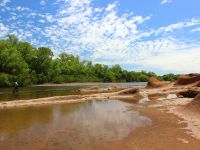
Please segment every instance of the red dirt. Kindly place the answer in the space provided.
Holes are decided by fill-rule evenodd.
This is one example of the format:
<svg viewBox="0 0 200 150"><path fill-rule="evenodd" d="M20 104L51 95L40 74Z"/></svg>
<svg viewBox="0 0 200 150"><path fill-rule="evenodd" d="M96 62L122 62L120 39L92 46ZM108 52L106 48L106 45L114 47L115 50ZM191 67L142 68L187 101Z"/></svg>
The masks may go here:
<svg viewBox="0 0 200 150"><path fill-rule="evenodd" d="M194 86L198 86L199 88L200 84L200 74L189 74L185 75L181 75L177 80L175 83L175 85L179 86L180 85L191 85L192 84Z"/></svg>
<svg viewBox="0 0 200 150"><path fill-rule="evenodd" d="M147 88L157 88L166 87L168 84L161 81L153 77L150 77L147 84Z"/></svg>
<svg viewBox="0 0 200 150"><path fill-rule="evenodd" d="M196 96L195 97L186 107L194 111L196 111L200 112L200 93Z"/></svg>
<svg viewBox="0 0 200 150"><path fill-rule="evenodd" d="M192 102L192 103L197 104L200 106L200 93L196 96L195 97Z"/></svg>
<svg viewBox="0 0 200 150"><path fill-rule="evenodd" d="M200 87L200 81L199 81L195 83L194 87Z"/></svg>

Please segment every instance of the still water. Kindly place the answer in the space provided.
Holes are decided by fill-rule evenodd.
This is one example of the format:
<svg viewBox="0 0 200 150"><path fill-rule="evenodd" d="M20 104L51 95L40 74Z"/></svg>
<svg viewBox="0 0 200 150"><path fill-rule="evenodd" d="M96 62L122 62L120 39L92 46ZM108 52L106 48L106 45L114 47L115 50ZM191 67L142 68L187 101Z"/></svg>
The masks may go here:
<svg viewBox="0 0 200 150"><path fill-rule="evenodd" d="M62 86L64 85L58 86L38 86L26 87L20 88L18 93L14 94L12 92L13 89L11 88L4 88L0 89L0 101L16 100L21 99L29 99L38 98L55 96L72 95L81 94L78 89L88 87L92 87L96 86L103 87L108 87L112 85L112 83L92 83L88 84L74 85L68 85ZM122 88L133 86L144 86L147 84L144 82L133 82L131 83L119 83L115 84Z"/></svg>
<svg viewBox="0 0 200 150"><path fill-rule="evenodd" d="M120 140L126 138L128 135L139 127L143 127L151 125L151 119L147 117L141 115L136 111L128 111L133 105L121 101L115 100L104 100L100 101L92 101L83 103L59 105L46 106L15 109L8 109L0 110L0 150L70 150L90 150L95 149L95 146L102 143L111 142L115 140Z"/></svg>

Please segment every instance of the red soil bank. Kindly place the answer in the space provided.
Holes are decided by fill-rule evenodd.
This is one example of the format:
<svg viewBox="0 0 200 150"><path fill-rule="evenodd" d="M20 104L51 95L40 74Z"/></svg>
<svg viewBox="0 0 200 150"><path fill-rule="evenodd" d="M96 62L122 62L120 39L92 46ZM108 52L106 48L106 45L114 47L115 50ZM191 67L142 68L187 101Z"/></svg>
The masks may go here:
<svg viewBox="0 0 200 150"><path fill-rule="evenodd" d="M153 77L150 77L147 84L147 88L158 88L167 86L168 84L161 81Z"/></svg>
<svg viewBox="0 0 200 150"><path fill-rule="evenodd" d="M200 92L186 107L190 109L190 110L197 111L199 114L200 110Z"/></svg>
<svg viewBox="0 0 200 150"><path fill-rule="evenodd" d="M177 80L176 82L175 80L175 85L179 86L180 85L191 85L200 87L200 74L188 74L186 75L181 75Z"/></svg>

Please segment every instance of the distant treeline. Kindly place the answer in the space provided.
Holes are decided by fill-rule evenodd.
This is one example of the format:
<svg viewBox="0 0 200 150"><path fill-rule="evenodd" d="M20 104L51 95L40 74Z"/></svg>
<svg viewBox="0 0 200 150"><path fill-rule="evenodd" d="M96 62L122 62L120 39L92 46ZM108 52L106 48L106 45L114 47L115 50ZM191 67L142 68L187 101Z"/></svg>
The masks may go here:
<svg viewBox="0 0 200 150"><path fill-rule="evenodd" d="M0 87L12 86L15 81L17 81L23 86L33 84L38 84L51 82L55 83L72 82L122 82L147 81L149 77L154 76L161 80L171 81L177 78L178 75L170 74L159 76L152 72L147 72L143 71L139 72L123 70L120 65L116 65L109 67L106 65L98 64L94 64L90 61L84 60L80 60L79 56L75 56L65 53L61 53L57 58L53 59L53 53L51 49L44 47L34 48L30 43L26 42L21 42L13 35L8 35L8 38L4 40L0 40Z"/></svg>

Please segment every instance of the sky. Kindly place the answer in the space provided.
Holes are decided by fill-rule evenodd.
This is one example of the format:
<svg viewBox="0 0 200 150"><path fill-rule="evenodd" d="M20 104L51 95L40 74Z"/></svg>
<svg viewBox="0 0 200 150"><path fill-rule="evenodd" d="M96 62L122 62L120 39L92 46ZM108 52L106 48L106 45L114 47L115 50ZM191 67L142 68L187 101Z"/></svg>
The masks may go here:
<svg viewBox="0 0 200 150"><path fill-rule="evenodd" d="M90 60L96 63L105 64L111 66L115 64L120 64L122 68L131 71L142 71L140 70L152 71L158 74L175 73L183 73L200 72L200 13L199 8L200 4L200 0L0 0L0 39L5 39L7 34L14 34L22 41L27 41L36 47L46 46L52 49L56 58L61 52L66 52L71 54L80 56L80 58Z"/></svg>

